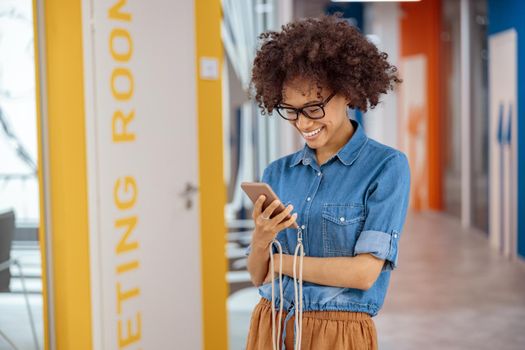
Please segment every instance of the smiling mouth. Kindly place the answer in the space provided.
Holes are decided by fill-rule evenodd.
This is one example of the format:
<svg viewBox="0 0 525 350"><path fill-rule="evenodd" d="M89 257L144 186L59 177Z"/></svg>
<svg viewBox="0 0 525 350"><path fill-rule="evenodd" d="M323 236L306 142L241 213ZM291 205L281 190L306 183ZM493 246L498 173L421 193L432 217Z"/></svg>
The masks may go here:
<svg viewBox="0 0 525 350"><path fill-rule="evenodd" d="M301 132L304 137L307 138L311 138L317 135L324 127L323 125L322 127L321 127L310 132Z"/></svg>

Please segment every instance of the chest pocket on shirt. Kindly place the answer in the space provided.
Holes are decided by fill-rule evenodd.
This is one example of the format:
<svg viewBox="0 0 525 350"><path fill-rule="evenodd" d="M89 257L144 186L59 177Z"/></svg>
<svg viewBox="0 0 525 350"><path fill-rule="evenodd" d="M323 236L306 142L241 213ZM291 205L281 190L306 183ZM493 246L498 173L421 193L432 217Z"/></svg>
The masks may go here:
<svg viewBox="0 0 525 350"><path fill-rule="evenodd" d="M324 256L352 256L358 234L361 229L365 219L364 206L360 204L355 204L324 204L322 210L322 223L323 245Z"/></svg>

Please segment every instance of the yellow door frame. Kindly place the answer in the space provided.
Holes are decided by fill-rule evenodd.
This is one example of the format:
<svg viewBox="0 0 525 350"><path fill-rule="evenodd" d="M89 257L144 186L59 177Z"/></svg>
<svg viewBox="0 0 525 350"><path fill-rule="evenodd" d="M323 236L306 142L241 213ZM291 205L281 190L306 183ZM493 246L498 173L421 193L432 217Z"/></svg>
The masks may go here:
<svg viewBox="0 0 525 350"><path fill-rule="evenodd" d="M35 55L37 87L37 114L39 151L40 223L39 237L42 256L42 272L44 307L44 348L87 350L92 348L88 207L83 65L82 28L82 0L33 0L35 37ZM200 208L204 349L227 349L226 299L227 295L226 273L224 205L226 200L226 191L223 179L221 97L221 80L202 80L197 78L197 101L199 146ZM199 56L215 57L222 63L222 47L220 35L221 9L220 0L195 0L197 77L199 68ZM51 315L52 323L48 322L47 315Z"/></svg>

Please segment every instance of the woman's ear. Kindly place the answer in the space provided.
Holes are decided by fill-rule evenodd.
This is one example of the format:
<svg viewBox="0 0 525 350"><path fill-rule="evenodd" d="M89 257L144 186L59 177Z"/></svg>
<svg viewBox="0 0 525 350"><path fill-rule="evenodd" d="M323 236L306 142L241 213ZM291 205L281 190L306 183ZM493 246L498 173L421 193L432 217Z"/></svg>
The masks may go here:
<svg viewBox="0 0 525 350"><path fill-rule="evenodd" d="M350 109L350 98L346 97L345 98L345 103Z"/></svg>

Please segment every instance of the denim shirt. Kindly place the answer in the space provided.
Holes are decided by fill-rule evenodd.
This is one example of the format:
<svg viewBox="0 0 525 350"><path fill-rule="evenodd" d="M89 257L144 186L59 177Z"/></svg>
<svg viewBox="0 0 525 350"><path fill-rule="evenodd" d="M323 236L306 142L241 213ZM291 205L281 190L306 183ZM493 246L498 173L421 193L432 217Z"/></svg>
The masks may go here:
<svg viewBox="0 0 525 350"><path fill-rule="evenodd" d="M365 312L374 317L382 307L390 279L390 273L398 264L398 244L405 220L409 200L410 172L407 158L404 153L368 138L357 121L352 120L355 130L351 138L334 156L321 165L317 163L314 150L305 145L302 150L272 162L263 172L262 182L269 184L285 205L291 203L298 214L297 222L303 230L303 241L306 257L353 257L359 254L368 253L385 261L381 273L371 288L365 290L327 286L303 281L303 311L344 311ZM283 247L283 253L293 255L297 242L297 229L289 228L278 233L277 238ZM283 306L286 311L294 310L294 297L293 278L283 275L283 287L284 291ZM271 282L258 287L261 297L271 300ZM276 281L276 308L280 305L277 279Z"/></svg>

